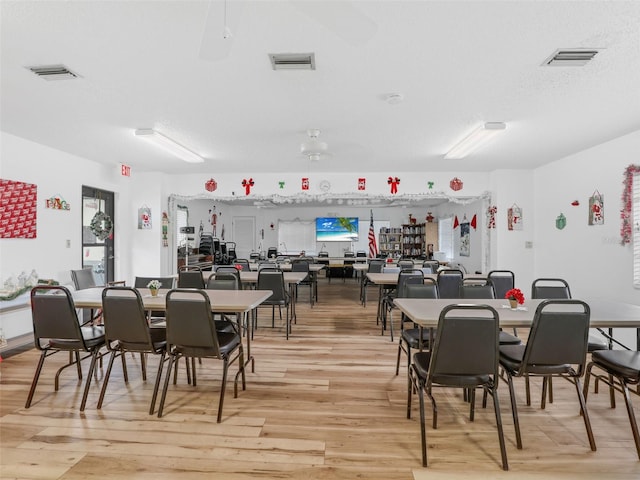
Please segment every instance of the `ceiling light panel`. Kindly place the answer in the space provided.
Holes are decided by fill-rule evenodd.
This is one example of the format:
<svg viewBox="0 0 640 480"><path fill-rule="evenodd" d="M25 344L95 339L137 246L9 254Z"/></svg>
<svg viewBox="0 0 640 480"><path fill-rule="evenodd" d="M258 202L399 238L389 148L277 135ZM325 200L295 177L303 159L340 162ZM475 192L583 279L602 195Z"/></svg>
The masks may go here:
<svg viewBox="0 0 640 480"><path fill-rule="evenodd" d="M488 143L495 135L505 130L506 128L506 124L502 122L487 122L477 128L466 137L449 150L449 152L445 155L444 159L461 159Z"/></svg>
<svg viewBox="0 0 640 480"><path fill-rule="evenodd" d="M180 144L160 133L152 129L135 129L135 135L139 137L147 140L159 147L179 158L190 163L200 163L205 162L203 158Z"/></svg>

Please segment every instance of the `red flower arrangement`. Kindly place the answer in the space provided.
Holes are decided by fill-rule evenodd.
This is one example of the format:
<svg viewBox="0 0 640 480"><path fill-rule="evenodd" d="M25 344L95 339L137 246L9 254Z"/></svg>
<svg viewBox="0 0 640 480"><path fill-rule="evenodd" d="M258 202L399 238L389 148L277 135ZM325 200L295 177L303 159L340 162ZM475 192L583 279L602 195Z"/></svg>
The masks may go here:
<svg viewBox="0 0 640 480"><path fill-rule="evenodd" d="M513 289L508 290L505 295L505 298L511 300L517 300L518 304L523 304L525 299L523 294L521 290L517 288L513 288Z"/></svg>
<svg viewBox="0 0 640 480"><path fill-rule="evenodd" d="M240 271L243 270L243 266L240 264L236 264L234 265L236 269Z"/></svg>

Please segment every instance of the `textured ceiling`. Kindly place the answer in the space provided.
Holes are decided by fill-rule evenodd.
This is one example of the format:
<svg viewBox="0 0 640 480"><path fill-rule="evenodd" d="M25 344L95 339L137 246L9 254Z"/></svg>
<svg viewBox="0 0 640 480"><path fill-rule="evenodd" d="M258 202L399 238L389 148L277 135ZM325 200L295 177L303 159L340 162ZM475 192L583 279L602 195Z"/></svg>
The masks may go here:
<svg viewBox="0 0 640 480"><path fill-rule="evenodd" d="M0 109L2 130L100 163L127 163L139 171L161 171L174 173L300 171L334 172L395 171L476 171L535 167L640 128L640 1L442 1L322 2L319 10L314 2L277 1L227 2L227 23L234 36L223 44L224 3L203 1L1 1ZM445 152L474 127L485 121L506 121L507 131L483 150L463 160L443 160ZM155 128L207 158L205 164L187 164L157 150L132 135L136 128ZM582 68L548 68L540 64L558 48L602 48L592 63ZM316 71L272 71L268 53L315 52ZM319 128L331 154L313 163L299 153L308 128ZM25 66L63 64L81 76L76 80L49 82L37 77ZM404 96L404 102L392 106L383 99L396 91Z"/></svg>

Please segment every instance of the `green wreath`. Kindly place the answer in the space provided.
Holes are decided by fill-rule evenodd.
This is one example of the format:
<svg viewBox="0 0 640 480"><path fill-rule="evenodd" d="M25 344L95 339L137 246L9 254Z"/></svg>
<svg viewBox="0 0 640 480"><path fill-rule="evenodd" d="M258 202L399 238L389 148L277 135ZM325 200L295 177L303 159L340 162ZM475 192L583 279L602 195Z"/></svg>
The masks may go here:
<svg viewBox="0 0 640 480"><path fill-rule="evenodd" d="M105 213L101 212L97 212L93 218L90 223L90 229L93 234L100 240L104 240L110 236L113 230L113 223L111 217Z"/></svg>

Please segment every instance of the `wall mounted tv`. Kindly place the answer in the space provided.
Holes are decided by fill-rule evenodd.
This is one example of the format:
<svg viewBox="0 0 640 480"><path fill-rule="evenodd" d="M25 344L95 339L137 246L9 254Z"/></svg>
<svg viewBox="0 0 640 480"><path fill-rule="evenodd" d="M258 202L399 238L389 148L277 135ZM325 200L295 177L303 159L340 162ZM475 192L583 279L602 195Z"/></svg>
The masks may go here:
<svg viewBox="0 0 640 480"><path fill-rule="evenodd" d="M316 220L316 241L320 242L343 241L358 241L358 223L359 221L357 217L318 217Z"/></svg>

